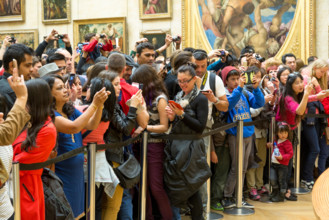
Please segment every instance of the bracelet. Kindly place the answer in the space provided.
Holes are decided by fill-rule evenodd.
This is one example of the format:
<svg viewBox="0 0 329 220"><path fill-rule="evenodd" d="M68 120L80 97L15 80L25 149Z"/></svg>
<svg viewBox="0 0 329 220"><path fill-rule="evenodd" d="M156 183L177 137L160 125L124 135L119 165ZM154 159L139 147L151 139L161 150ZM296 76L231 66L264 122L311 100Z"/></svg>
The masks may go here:
<svg viewBox="0 0 329 220"><path fill-rule="evenodd" d="M212 103L215 105L217 105L220 101L220 100L217 96L216 98L216 102Z"/></svg>
<svg viewBox="0 0 329 220"><path fill-rule="evenodd" d="M89 106L94 108L94 110L95 110L99 109L98 108L95 104L93 104Z"/></svg>
<svg viewBox="0 0 329 220"><path fill-rule="evenodd" d="M181 115L177 117L181 120L184 118L185 114L185 112Z"/></svg>

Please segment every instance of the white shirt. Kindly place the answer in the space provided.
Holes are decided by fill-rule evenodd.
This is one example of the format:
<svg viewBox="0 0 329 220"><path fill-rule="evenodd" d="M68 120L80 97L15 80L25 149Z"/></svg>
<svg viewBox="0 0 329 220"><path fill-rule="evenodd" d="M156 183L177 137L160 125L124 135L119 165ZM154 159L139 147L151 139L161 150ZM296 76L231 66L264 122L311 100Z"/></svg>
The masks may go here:
<svg viewBox="0 0 329 220"><path fill-rule="evenodd" d="M226 95L225 90L225 88L222 79L217 75L216 74L215 81L216 79L215 86L215 97L220 97ZM212 121L212 114L213 102L212 102L208 100L208 121ZM208 70L208 76L204 87L203 90L211 90L209 82L210 80L210 73ZM202 82L206 74L205 73L201 80L201 82Z"/></svg>

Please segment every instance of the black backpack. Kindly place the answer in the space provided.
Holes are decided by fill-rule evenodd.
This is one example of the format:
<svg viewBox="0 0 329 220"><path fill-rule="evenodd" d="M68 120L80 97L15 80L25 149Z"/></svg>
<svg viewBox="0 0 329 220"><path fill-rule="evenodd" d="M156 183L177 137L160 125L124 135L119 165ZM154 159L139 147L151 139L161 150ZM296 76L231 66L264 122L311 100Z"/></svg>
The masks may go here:
<svg viewBox="0 0 329 220"><path fill-rule="evenodd" d="M67 199L66 198L63 188L63 184L62 182L56 174L49 169L48 168L44 168L42 176L43 187L44 189L45 211L46 215L45 214L45 219L50 220L74 220L74 215L69 203Z"/></svg>

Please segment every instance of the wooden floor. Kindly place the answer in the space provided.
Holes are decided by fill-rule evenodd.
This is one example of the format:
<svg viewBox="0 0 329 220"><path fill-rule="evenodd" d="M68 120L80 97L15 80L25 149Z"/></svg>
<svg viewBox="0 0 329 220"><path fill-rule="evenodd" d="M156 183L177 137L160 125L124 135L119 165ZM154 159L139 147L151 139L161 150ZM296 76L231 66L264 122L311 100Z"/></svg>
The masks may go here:
<svg viewBox="0 0 329 220"><path fill-rule="evenodd" d="M223 215L225 220L311 220L316 219L315 215L313 211L312 202L312 198L311 193L304 195L298 195L298 202L287 201L278 203L265 203L254 201L248 200L248 204L249 203L255 206L255 214L248 216L239 216L227 215L222 212L217 212ZM190 219L190 217L184 216L181 220L186 220Z"/></svg>

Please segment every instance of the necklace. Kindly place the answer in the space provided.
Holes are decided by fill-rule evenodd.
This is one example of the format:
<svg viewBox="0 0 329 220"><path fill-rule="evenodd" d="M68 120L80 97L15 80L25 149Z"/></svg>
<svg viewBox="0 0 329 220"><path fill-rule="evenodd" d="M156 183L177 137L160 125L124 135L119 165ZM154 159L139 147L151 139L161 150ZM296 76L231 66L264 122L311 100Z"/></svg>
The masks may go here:
<svg viewBox="0 0 329 220"><path fill-rule="evenodd" d="M59 112L63 117L69 120L66 114L62 112ZM74 134L71 134L72 143L76 143L75 142Z"/></svg>

